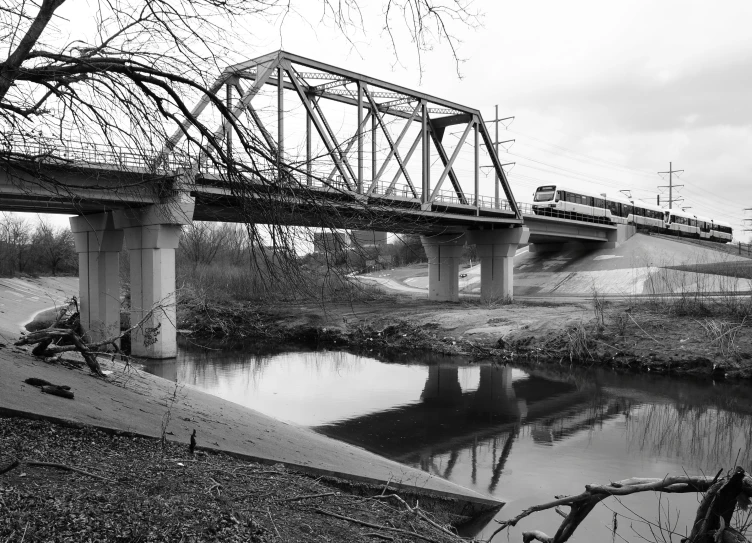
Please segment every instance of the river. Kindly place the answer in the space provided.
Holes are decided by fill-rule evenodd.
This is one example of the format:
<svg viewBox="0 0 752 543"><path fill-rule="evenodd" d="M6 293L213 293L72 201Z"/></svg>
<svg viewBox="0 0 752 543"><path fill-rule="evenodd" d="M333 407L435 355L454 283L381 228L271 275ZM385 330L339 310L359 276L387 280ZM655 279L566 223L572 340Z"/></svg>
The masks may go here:
<svg viewBox="0 0 752 543"><path fill-rule="evenodd" d="M713 474L736 464L752 471L752 387L745 384L704 382L647 375L626 375L605 371L575 371L565 367L522 367L479 364L443 357L404 357L398 360L330 351L249 354L247 350L217 351L182 345L177 360L149 363L148 372L195 387L282 420L302 425L508 502L495 518L510 518L528 506L552 500L555 495L580 493L588 483L605 483L634 476L661 477L670 474ZM697 501L696 495L656 495L644 493L618 501L610 499L597 506L577 532L574 541L665 541L679 541L694 517ZM554 511L535 514L511 530L511 541L521 541L520 531L538 528L553 536L561 519ZM496 528L494 523L468 528L468 534L486 538ZM658 524L674 534L651 527L645 521ZM499 534L493 541L507 541L507 534ZM612 529L615 514L618 528L614 537Z"/></svg>

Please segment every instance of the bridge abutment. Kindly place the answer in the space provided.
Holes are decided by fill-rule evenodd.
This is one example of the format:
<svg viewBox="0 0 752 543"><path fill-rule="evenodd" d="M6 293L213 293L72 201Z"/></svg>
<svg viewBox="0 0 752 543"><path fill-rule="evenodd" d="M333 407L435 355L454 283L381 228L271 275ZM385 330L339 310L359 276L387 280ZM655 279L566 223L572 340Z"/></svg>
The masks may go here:
<svg viewBox="0 0 752 543"><path fill-rule="evenodd" d="M464 232L454 234L445 234L430 236L421 236L421 240L428 259L429 279L428 284L429 300L459 302L459 265L465 240Z"/></svg>
<svg viewBox="0 0 752 543"><path fill-rule="evenodd" d="M481 300L511 300L513 296L513 278L514 256L519 245L527 242L530 234L527 227L492 230L471 230L467 232L468 243L475 244L477 256L480 261L481 273Z"/></svg>
<svg viewBox="0 0 752 543"><path fill-rule="evenodd" d="M119 254L123 246L123 231L115 228L112 211L98 214L70 218L70 225L79 259L79 305L80 321L86 340L94 342L118 335L120 328L120 297Z"/></svg>

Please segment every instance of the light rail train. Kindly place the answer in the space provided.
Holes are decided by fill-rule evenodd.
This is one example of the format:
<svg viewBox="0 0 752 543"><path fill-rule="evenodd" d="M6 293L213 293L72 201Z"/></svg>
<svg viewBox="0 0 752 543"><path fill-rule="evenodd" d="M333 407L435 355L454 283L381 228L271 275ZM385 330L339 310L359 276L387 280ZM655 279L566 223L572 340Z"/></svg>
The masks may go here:
<svg viewBox="0 0 752 543"><path fill-rule="evenodd" d="M673 209L669 210L650 204L621 197L605 197L601 194L590 193L560 185L545 185L537 188L534 197L533 212L538 215L559 217L573 220L606 224L625 224L634 225L640 230L645 230L724 243L730 242L733 237L733 230L729 223Z"/></svg>

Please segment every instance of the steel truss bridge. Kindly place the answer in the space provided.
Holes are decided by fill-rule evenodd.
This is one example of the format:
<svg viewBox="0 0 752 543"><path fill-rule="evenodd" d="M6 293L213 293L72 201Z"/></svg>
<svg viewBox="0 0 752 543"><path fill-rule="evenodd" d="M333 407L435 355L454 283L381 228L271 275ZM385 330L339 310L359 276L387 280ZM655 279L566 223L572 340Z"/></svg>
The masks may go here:
<svg viewBox="0 0 752 543"><path fill-rule="evenodd" d="M520 226L523 218L496 153L489 153L492 143L479 111L453 102L282 51L277 52L226 68L209 90L216 100L206 95L191 111L194 119L220 120L214 134L235 162L248 164L242 198L254 198L254 184L259 186L259 205L268 205L269 190L277 188L291 211L286 220L289 224L315 225L315 219L305 217L314 200L334 206L342 220L341 227L358 227L358 211L370 206L383 208L384 225L374 224L372 216L367 226L377 230L381 225L397 232L402 228L426 233L456 231L471 227ZM5 134L5 150L18 159L7 164L0 176L1 208L5 210L84 214L162 203L179 194L195 198L195 220L241 221L237 191L227 186L221 166L191 135L191 126L187 120L161 149L139 149L90 141L54 140L29 135ZM216 98L222 93L233 120L264 142L266 154L253 156L236 144L230 120L217 115ZM484 167L490 167L498 181L483 194L480 182L486 178ZM459 140L449 142L445 135L459 127ZM456 171L459 156L463 157L467 175ZM256 104L262 99L276 108Z"/></svg>

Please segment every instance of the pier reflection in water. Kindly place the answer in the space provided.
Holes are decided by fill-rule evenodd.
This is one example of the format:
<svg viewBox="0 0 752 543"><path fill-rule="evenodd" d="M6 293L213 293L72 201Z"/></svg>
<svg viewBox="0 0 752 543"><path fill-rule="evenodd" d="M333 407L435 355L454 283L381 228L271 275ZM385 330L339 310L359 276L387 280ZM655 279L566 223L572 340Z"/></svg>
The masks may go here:
<svg viewBox="0 0 752 543"><path fill-rule="evenodd" d="M264 355L183 348L177 361L152 363L148 371L201 389L283 420L311 427L328 436L354 444L509 502L497 518L511 517L525 507L550 500L556 494L580 492L586 483L612 481L632 476L661 477L667 474L711 472L737 464L752 470L752 396L750 387L676 380L652 376L628 376L605 372L581 373L451 361L445 358L388 362L341 352L301 352ZM622 527L632 525L653 540L646 526L627 518L657 518L658 499L650 494L625 499L624 504L605 502L622 516ZM611 540L612 511L604 505L595 509L589 521L578 531L578 540ZM692 520L696 506L695 495L670 497L672 517L682 508L677 531ZM545 512L519 527L554 532L561 518ZM640 539L627 527L623 534L629 541ZM475 531L487 536L493 525ZM510 536L519 541L519 529Z"/></svg>

